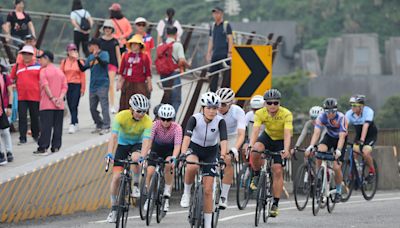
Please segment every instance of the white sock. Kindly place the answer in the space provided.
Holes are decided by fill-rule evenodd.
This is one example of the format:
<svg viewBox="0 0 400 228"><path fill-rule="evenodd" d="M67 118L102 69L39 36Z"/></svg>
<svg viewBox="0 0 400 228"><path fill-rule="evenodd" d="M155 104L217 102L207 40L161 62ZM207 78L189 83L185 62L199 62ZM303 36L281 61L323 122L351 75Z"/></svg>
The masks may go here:
<svg viewBox="0 0 400 228"><path fill-rule="evenodd" d="M170 192L171 194L171 189L172 185L169 185L165 184L164 191L164 195L171 195Z"/></svg>
<svg viewBox="0 0 400 228"><path fill-rule="evenodd" d="M228 195L231 185L227 184L222 184L222 188L221 197L223 197L227 200L228 199Z"/></svg>
<svg viewBox="0 0 400 228"><path fill-rule="evenodd" d="M186 184L185 182L184 187L184 194L186 194L190 195L191 194L191 190L192 184Z"/></svg>
<svg viewBox="0 0 400 228"><path fill-rule="evenodd" d="M212 213L204 213L204 228L211 228L212 226Z"/></svg>

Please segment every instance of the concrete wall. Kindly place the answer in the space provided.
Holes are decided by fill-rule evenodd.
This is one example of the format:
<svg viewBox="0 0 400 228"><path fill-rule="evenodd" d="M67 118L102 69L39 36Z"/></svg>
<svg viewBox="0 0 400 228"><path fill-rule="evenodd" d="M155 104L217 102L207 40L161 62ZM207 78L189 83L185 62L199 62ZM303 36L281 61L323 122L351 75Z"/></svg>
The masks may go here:
<svg viewBox="0 0 400 228"><path fill-rule="evenodd" d="M319 59L317 51L314 49L312 50L301 50L300 56L300 60L301 68L309 74L311 78L321 76L322 72L321 73L321 68Z"/></svg>
<svg viewBox="0 0 400 228"><path fill-rule="evenodd" d="M387 73L395 75L400 75L400 37L391 37L390 39L385 42L385 64L387 68Z"/></svg>

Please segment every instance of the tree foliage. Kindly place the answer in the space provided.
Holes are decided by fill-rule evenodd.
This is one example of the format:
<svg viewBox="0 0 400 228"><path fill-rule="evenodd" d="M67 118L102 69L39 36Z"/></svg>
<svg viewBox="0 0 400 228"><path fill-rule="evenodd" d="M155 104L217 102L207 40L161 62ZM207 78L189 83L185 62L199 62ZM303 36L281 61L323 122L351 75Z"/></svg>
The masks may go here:
<svg viewBox="0 0 400 228"><path fill-rule="evenodd" d="M379 111L376 117L377 126L380 128L400 128L400 95L396 95L398 96L393 96L388 98L385 103L384 105Z"/></svg>

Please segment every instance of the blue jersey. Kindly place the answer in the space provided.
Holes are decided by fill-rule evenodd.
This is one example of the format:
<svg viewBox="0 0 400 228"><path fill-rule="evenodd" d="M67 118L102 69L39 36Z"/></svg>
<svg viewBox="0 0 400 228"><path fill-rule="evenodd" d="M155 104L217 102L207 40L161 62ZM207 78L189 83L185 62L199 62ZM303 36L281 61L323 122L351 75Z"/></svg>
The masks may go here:
<svg viewBox="0 0 400 228"><path fill-rule="evenodd" d="M374 116L374 112L370 107L366 106L364 106L360 116L357 116L350 108L350 110L346 112L346 117L351 125L362 125L365 123L372 123L373 121Z"/></svg>
<svg viewBox="0 0 400 228"><path fill-rule="evenodd" d="M327 134L330 136L334 138L339 138L339 133L343 133L341 132L347 133L347 124L348 126L347 120L343 113L339 112L337 112L335 117L333 119L329 119L326 113L324 112L319 115L316 121L316 123L315 128L319 128L322 129L326 126Z"/></svg>

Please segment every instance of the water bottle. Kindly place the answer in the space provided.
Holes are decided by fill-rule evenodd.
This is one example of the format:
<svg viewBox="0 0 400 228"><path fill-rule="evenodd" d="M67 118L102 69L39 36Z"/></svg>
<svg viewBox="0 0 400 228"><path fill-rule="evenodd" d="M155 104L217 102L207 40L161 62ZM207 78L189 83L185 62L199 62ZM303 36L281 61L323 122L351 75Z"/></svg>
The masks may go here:
<svg viewBox="0 0 400 228"><path fill-rule="evenodd" d="M362 161L360 163L356 158L355 162L356 166L359 176L363 175L362 174L362 163L361 165Z"/></svg>
<svg viewBox="0 0 400 228"><path fill-rule="evenodd" d="M308 172L305 172L304 177L304 183L308 183Z"/></svg>
<svg viewBox="0 0 400 228"><path fill-rule="evenodd" d="M364 162L362 159L359 163L359 167L358 172L361 180L362 175L363 177L363 172Z"/></svg>

